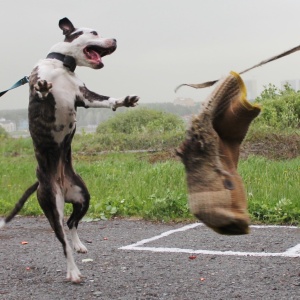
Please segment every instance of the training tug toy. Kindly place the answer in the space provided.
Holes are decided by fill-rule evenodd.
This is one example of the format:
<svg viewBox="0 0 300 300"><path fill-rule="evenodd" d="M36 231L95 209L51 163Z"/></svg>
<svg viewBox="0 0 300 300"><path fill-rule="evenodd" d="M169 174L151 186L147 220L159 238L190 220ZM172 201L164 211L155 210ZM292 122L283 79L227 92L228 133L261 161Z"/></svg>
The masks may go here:
<svg viewBox="0 0 300 300"><path fill-rule="evenodd" d="M248 233L250 220L247 211L247 201L242 180L237 170L240 146L252 121L260 112L260 107L247 101L246 96L246 88L239 74L231 72L227 77L220 81L205 103L201 113L193 119L185 140L177 151L185 167L189 197L189 204L190 210L196 217L218 233L235 235Z"/></svg>

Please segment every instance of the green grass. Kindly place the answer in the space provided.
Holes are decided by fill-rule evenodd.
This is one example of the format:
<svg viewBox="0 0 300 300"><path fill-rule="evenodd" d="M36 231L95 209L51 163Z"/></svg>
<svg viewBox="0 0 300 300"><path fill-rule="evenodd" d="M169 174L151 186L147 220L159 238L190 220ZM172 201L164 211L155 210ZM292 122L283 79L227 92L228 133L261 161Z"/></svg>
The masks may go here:
<svg viewBox="0 0 300 300"><path fill-rule="evenodd" d="M120 133L109 134L109 133L84 134L80 135L75 135L74 139L73 148L74 152L83 152L86 154L90 154L97 153L103 151L113 151L136 150L142 149L151 150L165 150L177 147L183 140L185 136L185 131L171 131L173 132L154 133L144 132L132 134Z"/></svg>
<svg viewBox="0 0 300 300"><path fill-rule="evenodd" d="M34 154L33 146L32 141L30 138L1 138L1 135L0 137L0 155L5 156L3 157L9 156L26 155L28 154L33 156Z"/></svg>
<svg viewBox="0 0 300 300"><path fill-rule="evenodd" d="M111 154L89 156L74 154L74 165L76 170L84 179L89 189L91 196L91 204L87 217L95 219L100 218L105 219L113 216L132 217L140 217L146 219L164 221L193 219L188 210L187 203L187 192L183 165L177 160L158 161L154 163L150 162L150 153L117 153ZM240 162L239 170L244 180L249 202L249 211L254 222L285 224L299 224L300 220L299 181L300 157L292 160L274 161L259 157L251 157ZM35 161L32 155L27 154L16 156L4 154L0 156L1 187L0 192L0 214L4 215L9 212L27 187L35 181ZM37 215L42 214L35 195L29 199L22 211L23 215ZM70 214L71 206L66 204L66 214Z"/></svg>
<svg viewBox="0 0 300 300"><path fill-rule="evenodd" d="M9 212L14 206L17 201L28 187L33 184L36 180L35 173L35 162L32 156L17 156L15 157L2 155L0 158L0 176L1 180L0 183L0 214L5 214ZM34 195L27 202L24 207L21 213L27 215L38 215L42 213L37 202L36 196Z"/></svg>
<svg viewBox="0 0 300 300"><path fill-rule="evenodd" d="M170 220L174 218L187 218L189 215L187 207L186 191L184 179L184 174L183 165L170 161L152 164L147 159L148 154L108 154L110 155L101 156L99 160L86 163L81 162L77 164L76 169L80 173L87 183L91 193L91 206L88 213L94 217L108 217L113 214L124 216L138 216L146 219L159 220Z"/></svg>
<svg viewBox="0 0 300 300"><path fill-rule="evenodd" d="M272 223L280 223L299 224L300 220L300 194L299 190L300 174L300 158L290 160L274 161L259 157L251 157L246 160L240 162L239 169L247 190L249 209L253 220Z"/></svg>
<svg viewBox="0 0 300 300"><path fill-rule="evenodd" d="M135 216L153 220L160 220L185 219L190 217L187 204L185 181L183 166L179 163L170 161L152 164L148 160L148 154L110 154L94 156L74 156L74 162L75 168L85 181L91 194L91 202L88 216L92 218L109 218L116 215L123 216ZM25 189L35 181L35 161L31 156L13 157L0 156L1 189L0 194L0 214L7 214L12 208ZM36 215L43 214L37 203L35 194L24 206L21 214L30 215ZM70 214L71 206L66 204L66 214Z"/></svg>

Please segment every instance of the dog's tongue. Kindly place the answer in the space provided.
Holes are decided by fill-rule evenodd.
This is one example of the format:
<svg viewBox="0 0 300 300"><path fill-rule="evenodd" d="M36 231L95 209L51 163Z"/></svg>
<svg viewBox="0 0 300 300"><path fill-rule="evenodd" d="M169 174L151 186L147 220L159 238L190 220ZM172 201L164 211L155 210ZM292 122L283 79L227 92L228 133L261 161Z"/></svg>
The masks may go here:
<svg viewBox="0 0 300 300"><path fill-rule="evenodd" d="M89 52L91 59L97 61L101 61L101 57L96 51L92 50L89 51Z"/></svg>
<svg viewBox="0 0 300 300"><path fill-rule="evenodd" d="M87 58L94 61L100 63L98 62L102 62L101 59L101 55L100 57L99 53L94 50L90 48L91 49L85 49L85 51Z"/></svg>

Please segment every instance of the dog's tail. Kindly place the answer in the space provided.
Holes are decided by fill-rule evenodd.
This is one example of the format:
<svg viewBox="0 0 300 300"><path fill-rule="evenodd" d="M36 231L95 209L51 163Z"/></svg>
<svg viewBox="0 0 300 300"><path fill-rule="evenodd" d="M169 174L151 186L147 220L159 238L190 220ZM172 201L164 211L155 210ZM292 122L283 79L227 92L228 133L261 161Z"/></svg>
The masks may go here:
<svg viewBox="0 0 300 300"><path fill-rule="evenodd" d="M17 213L21 210L25 203L32 194L37 190L39 183L38 181L37 181L25 191L23 195L19 200L12 211L11 212L5 219L0 219L0 228L4 227L7 223L11 221Z"/></svg>

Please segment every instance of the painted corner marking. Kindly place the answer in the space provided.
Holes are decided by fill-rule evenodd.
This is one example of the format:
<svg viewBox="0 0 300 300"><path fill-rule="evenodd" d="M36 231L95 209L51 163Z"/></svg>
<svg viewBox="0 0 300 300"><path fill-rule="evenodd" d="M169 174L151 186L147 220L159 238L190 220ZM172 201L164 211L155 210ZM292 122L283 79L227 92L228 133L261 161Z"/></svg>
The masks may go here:
<svg viewBox="0 0 300 300"><path fill-rule="evenodd" d="M176 248L160 247L149 247L145 246L145 244L161 239L170 235L189 230L198 226L202 226L205 224L199 223L193 223L195 224L190 224L177 229L167 231L160 234L156 236L150 238L144 239L133 244L132 244L118 248L121 250L126 250L145 251L167 253L185 253L192 254L215 255L240 256L245 256L268 257L300 257L300 244L290 248L283 252L253 252L231 251L224 251L204 250ZM287 226L267 225L263 226L259 225L253 225L252 228L262 229L269 228L279 228L296 229L299 227L293 226Z"/></svg>

